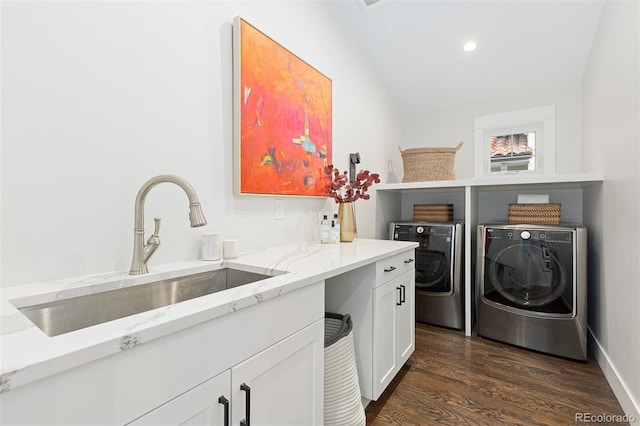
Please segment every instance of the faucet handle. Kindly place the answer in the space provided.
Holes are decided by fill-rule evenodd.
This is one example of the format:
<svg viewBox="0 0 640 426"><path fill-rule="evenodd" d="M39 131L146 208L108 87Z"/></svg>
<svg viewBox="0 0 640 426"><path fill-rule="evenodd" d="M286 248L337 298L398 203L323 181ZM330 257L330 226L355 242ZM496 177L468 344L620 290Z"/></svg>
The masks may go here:
<svg viewBox="0 0 640 426"><path fill-rule="evenodd" d="M146 243L143 247L143 259L144 265L157 249L160 244L159 231L161 219L160 217L154 217L155 226L154 233L148 238Z"/></svg>
<svg viewBox="0 0 640 426"><path fill-rule="evenodd" d="M145 247L144 245L145 250L155 250L160 244L159 234L159 230L161 221L161 217L155 217L154 220L155 223L154 232L147 240ZM155 246L153 249L149 246Z"/></svg>
<svg viewBox="0 0 640 426"><path fill-rule="evenodd" d="M161 220L161 218L159 217L155 217L154 220L155 224L154 225L154 231L153 236L158 237L159 235L159 231Z"/></svg>

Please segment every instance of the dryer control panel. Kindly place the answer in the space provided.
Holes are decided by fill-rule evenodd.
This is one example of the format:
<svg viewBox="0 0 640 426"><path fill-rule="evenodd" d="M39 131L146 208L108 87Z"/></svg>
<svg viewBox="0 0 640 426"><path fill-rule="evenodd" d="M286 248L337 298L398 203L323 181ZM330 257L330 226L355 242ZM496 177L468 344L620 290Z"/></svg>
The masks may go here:
<svg viewBox="0 0 640 426"><path fill-rule="evenodd" d="M550 243L571 244L573 232L569 231L548 229L523 229L495 228L487 228L487 239L492 240L520 241L524 240L529 241L542 241Z"/></svg>

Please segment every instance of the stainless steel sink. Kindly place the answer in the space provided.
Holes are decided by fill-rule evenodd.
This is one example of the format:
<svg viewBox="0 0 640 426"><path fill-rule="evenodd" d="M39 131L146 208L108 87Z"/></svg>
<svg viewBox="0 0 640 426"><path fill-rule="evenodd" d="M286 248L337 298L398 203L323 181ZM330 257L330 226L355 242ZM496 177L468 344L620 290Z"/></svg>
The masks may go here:
<svg viewBox="0 0 640 426"><path fill-rule="evenodd" d="M272 275L268 275L227 267L212 271L139 285L80 296L46 303L22 307L18 309L48 336L54 336L169 305L266 279L282 272L277 271Z"/></svg>

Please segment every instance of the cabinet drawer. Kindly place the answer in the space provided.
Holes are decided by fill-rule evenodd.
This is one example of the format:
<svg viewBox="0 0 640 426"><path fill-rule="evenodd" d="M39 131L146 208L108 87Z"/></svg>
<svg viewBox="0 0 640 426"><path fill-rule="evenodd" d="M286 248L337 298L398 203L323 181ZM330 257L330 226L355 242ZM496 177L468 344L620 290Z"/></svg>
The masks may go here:
<svg viewBox="0 0 640 426"><path fill-rule="evenodd" d="M375 288L403 274L404 273L415 269L415 250L411 249L402 253L380 260L376 262L376 277Z"/></svg>

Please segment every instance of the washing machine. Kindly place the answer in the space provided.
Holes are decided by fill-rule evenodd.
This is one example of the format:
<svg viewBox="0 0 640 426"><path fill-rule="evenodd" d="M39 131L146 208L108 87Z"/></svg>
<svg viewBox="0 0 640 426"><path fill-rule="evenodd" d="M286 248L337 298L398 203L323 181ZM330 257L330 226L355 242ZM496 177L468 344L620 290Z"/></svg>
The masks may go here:
<svg viewBox="0 0 640 426"><path fill-rule="evenodd" d="M455 329L462 329L464 325L464 319L462 275L463 260L462 255L463 227L462 223L452 222L394 222L390 223L389 235L391 240L410 241L415 241L420 244L415 250L415 317L417 321Z"/></svg>
<svg viewBox="0 0 640 426"><path fill-rule="evenodd" d="M477 289L477 335L526 348L577 360L585 360L587 355L586 322L587 318L586 247L586 229L579 225L513 225L490 224L478 226Z"/></svg>

